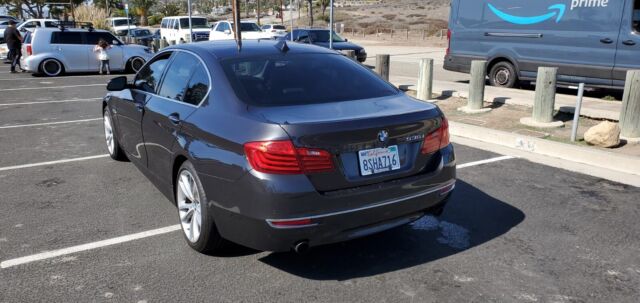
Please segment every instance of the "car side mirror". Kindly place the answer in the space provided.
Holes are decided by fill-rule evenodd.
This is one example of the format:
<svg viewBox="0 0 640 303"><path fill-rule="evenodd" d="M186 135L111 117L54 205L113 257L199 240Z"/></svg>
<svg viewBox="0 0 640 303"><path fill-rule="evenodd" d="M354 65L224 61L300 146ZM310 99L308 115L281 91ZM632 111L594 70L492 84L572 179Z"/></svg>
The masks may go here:
<svg viewBox="0 0 640 303"><path fill-rule="evenodd" d="M227 35L230 35L231 33L231 31L230 30L226 30L223 32Z"/></svg>
<svg viewBox="0 0 640 303"><path fill-rule="evenodd" d="M128 88L127 77L125 76L120 76L112 79L108 82L107 86L107 90L110 91L120 91L124 90Z"/></svg>
<svg viewBox="0 0 640 303"><path fill-rule="evenodd" d="M348 39L346 38L343 40L346 42L348 42Z"/></svg>
<svg viewBox="0 0 640 303"><path fill-rule="evenodd" d="M112 45L120 45L121 44L120 41L116 40L112 40Z"/></svg>

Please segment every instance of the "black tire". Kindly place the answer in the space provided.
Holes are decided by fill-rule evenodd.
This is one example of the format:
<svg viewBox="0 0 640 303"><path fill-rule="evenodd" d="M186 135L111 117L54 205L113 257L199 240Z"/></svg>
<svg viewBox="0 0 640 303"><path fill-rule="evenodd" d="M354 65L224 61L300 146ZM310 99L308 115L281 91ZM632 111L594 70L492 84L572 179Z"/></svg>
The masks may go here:
<svg viewBox="0 0 640 303"><path fill-rule="evenodd" d="M489 81L492 86L500 87L511 88L515 87L518 82L518 78L514 65L507 61L503 61L495 64L491 69L489 75Z"/></svg>
<svg viewBox="0 0 640 303"><path fill-rule="evenodd" d="M43 60L40 65L40 72L44 75L50 77L55 77L61 75L64 71L64 67L61 62L55 59L49 58L44 60Z"/></svg>
<svg viewBox="0 0 640 303"><path fill-rule="evenodd" d="M103 124L105 135L105 142L107 146L107 150L111 158L118 161L125 161L127 160L126 156L121 148L119 144L118 137L116 134L115 124L114 123L108 107L105 107L103 111ZM108 124L110 126L111 138L111 143L109 140L109 135ZM110 147L110 143L112 146Z"/></svg>
<svg viewBox="0 0 640 303"><path fill-rule="evenodd" d="M146 63L144 59L139 57L132 57L134 58L130 59L128 66L128 69L130 72L137 73L142 67Z"/></svg>
<svg viewBox="0 0 640 303"><path fill-rule="evenodd" d="M175 198L184 238L188 245L193 249L201 253L208 254L219 254L227 250L228 243L219 233L215 224L212 211L212 206L209 205L204 189L196 171L192 163L187 160L181 166L176 174L175 183ZM198 192L200 202L200 218L201 222L200 235L194 243L187 235L188 231L183 223L181 216L180 205L179 200L180 196L179 192L180 180L183 171L187 171L192 177Z"/></svg>

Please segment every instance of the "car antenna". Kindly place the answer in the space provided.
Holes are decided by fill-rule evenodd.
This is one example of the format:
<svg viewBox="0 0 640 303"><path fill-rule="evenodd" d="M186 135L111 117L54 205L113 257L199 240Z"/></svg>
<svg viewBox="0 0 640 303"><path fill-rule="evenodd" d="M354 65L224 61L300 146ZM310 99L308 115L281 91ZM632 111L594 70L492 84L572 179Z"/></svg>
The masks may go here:
<svg viewBox="0 0 640 303"><path fill-rule="evenodd" d="M232 3L234 28L234 32L236 41L238 47L238 51L241 51L242 46L241 27L241 23L240 25L241 20L240 7L239 0L233 0Z"/></svg>
<svg viewBox="0 0 640 303"><path fill-rule="evenodd" d="M275 46L277 49L284 53L288 52L290 49L287 44L286 41L282 40L283 41L279 41Z"/></svg>

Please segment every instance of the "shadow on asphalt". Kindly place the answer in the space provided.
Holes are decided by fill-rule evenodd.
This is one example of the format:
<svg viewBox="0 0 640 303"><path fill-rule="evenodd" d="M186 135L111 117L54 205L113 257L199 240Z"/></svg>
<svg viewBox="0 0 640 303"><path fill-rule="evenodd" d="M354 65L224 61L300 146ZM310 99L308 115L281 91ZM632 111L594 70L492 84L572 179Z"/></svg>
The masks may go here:
<svg viewBox="0 0 640 303"><path fill-rule="evenodd" d="M347 242L312 248L306 255L298 255L294 253L272 253L260 259L264 263L299 277L316 280L345 280L376 275L412 267L445 258L490 241L506 233L524 220L525 214L517 208L490 196L464 181L458 180L455 191L442 216L436 218L428 216L408 225L375 235Z"/></svg>

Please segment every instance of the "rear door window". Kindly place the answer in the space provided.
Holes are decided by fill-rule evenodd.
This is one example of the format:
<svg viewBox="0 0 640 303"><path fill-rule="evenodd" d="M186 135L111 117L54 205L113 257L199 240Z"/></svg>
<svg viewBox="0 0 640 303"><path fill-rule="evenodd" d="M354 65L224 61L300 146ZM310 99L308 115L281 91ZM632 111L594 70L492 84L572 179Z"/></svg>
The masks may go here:
<svg viewBox="0 0 640 303"><path fill-rule="evenodd" d="M45 26L45 27L52 28L57 27L57 23L53 21L46 21L44 22Z"/></svg>
<svg viewBox="0 0 640 303"><path fill-rule="evenodd" d="M157 89L161 79L162 75L169 60L171 53L169 52L157 56L148 64L143 67L136 76L134 82L135 86L139 89L151 93L155 93Z"/></svg>
<svg viewBox="0 0 640 303"><path fill-rule="evenodd" d="M184 52L176 52L168 68L168 72L162 82L162 84L158 94L163 97L179 101L184 101L188 83L190 80L194 70L200 62L199 60L192 55Z"/></svg>
<svg viewBox="0 0 640 303"><path fill-rule="evenodd" d="M66 31L64 32L53 32L51 38L51 43L54 44L83 44L83 33L81 32L70 32Z"/></svg>
<svg viewBox="0 0 640 303"><path fill-rule="evenodd" d="M635 0L633 12L632 23L632 27L636 33L640 33L640 0Z"/></svg>
<svg viewBox="0 0 640 303"><path fill-rule="evenodd" d="M246 103L263 106L273 106L296 105L337 102L376 98L394 95L400 93L395 87L384 81L367 68L343 56L342 55L324 54L297 54L275 55L259 58L251 58L229 59L222 61L223 68L237 96Z"/></svg>
<svg viewBox="0 0 640 303"><path fill-rule="evenodd" d="M191 104L197 106L204 98L209 90L210 85L209 76L207 70L200 64L198 64L195 69L187 86L183 102Z"/></svg>
<svg viewBox="0 0 640 303"><path fill-rule="evenodd" d="M91 32L87 33L87 44L93 45L97 45L100 40L100 39L104 39L107 43L112 44L114 40L118 40L110 33L106 32Z"/></svg>

